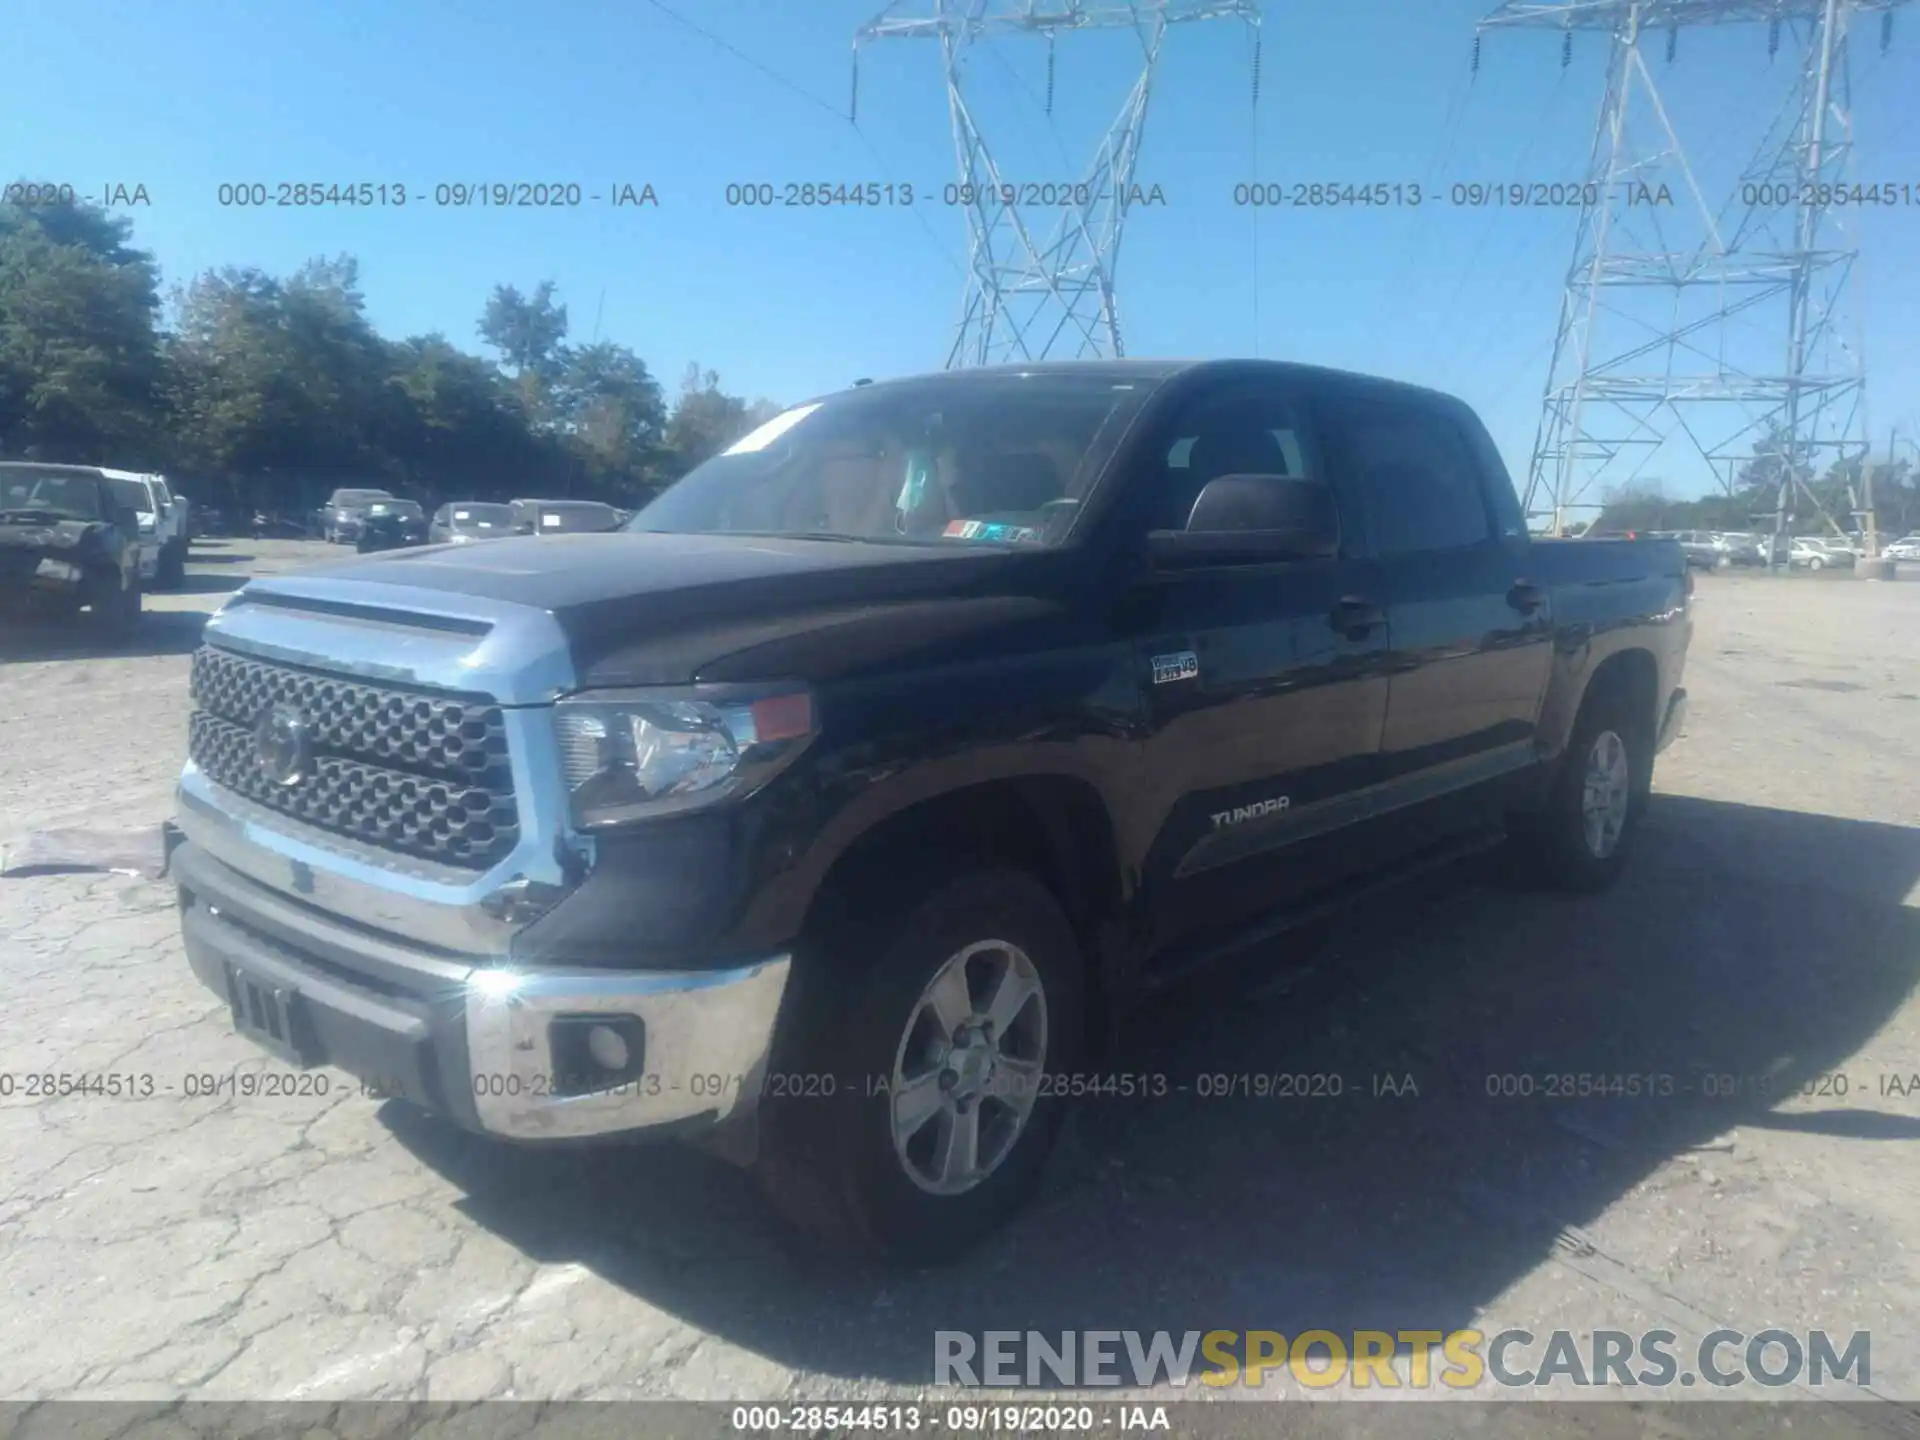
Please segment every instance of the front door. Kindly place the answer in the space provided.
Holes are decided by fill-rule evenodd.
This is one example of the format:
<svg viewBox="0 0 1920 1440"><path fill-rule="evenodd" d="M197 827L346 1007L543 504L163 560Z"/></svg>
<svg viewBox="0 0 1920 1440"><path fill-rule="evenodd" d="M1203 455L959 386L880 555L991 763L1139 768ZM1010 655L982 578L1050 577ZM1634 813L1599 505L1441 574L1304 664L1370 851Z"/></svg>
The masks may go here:
<svg viewBox="0 0 1920 1440"><path fill-rule="evenodd" d="M1370 615L1373 562L1345 553L1334 559L1224 566L1161 575L1133 598L1129 635L1149 717L1142 773L1157 831L1141 876L1159 952L1226 938L1255 916L1299 899L1338 876L1337 846L1303 843L1338 827L1340 804L1373 783L1386 708L1388 635L1383 609ZM1143 529L1183 529L1194 499L1208 481L1229 474L1275 474L1318 481L1326 479L1305 409L1296 396L1266 384L1205 397L1153 447L1159 473L1132 477L1149 497L1141 512Z"/></svg>

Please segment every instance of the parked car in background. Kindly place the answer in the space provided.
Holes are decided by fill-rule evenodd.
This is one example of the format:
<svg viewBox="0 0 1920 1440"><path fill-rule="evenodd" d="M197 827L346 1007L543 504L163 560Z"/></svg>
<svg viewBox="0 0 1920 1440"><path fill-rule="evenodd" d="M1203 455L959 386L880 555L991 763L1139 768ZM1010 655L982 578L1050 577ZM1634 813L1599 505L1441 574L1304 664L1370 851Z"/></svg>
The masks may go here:
<svg viewBox="0 0 1920 1440"><path fill-rule="evenodd" d="M508 504L481 502L455 502L440 507L433 516L429 533L430 543L468 543L479 540L502 538L514 533L516 521L514 509Z"/></svg>
<svg viewBox="0 0 1920 1440"><path fill-rule="evenodd" d="M96 467L17 463L0 463L0 614L83 619L103 638L121 639L136 627L141 613L141 530L133 483ZM137 487L138 497L148 497L146 487Z"/></svg>
<svg viewBox="0 0 1920 1440"><path fill-rule="evenodd" d="M625 522L624 512L610 505L595 501L516 499L511 502L516 533L543 535L574 533L604 533L620 529Z"/></svg>
<svg viewBox="0 0 1920 1440"><path fill-rule="evenodd" d="M1827 559L1827 565L1849 568L1855 565L1860 557L1858 552L1847 542L1831 535L1803 537L1806 542L1823 552Z"/></svg>
<svg viewBox="0 0 1920 1440"><path fill-rule="evenodd" d="M1673 533L1669 536L1652 538L1672 538L1679 543L1689 564L1697 568L1714 569L1725 568L1732 563L1732 544L1722 535L1707 531L1687 530Z"/></svg>
<svg viewBox="0 0 1920 1440"><path fill-rule="evenodd" d="M1909 561L1920 560L1920 532L1914 532L1884 547L1881 554L1884 558L1900 561Z"/></svg>
<svg viewBox="0 0 1920 1440"><path fill-rule="evenodd" d="M321 535L329 544L351 544L358 539L367 506L376 501L390 501L395 498L388 490L373 488L343 488L334 490L322 510Z"/></svg>
<svg viewBox="0 0 1920 1440"><path fill-rule="evenodd" d="M1838 562L1820 541L1804 537L1793 537L1788 541L1787 562L1790 568L1816 571L1836 566Z"/></svg>
<svg viewBox="0 0 1920 1440"><path fill-rule="evenodd" d="M413 500L391 499L368 502L361 517L354 546L362 553L427 544L429 525L421 505Z"/></svg>

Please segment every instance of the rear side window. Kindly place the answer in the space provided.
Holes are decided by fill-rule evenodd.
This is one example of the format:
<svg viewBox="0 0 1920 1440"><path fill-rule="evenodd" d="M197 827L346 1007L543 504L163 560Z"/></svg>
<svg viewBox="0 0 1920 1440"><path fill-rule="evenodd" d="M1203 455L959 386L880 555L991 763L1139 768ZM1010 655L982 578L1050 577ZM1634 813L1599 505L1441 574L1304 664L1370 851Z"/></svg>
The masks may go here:
<svg viewBox="0 0 1920 1440"><path fill-rule="evenodd" d="M1377 554L1386 555L1455 550L1488 541L1492 536L1479 470L1463 436L1449 417L1415 404L1367 398L1337 397L1327 407L1328 430L1339 461L1365 505Z"/></svg>

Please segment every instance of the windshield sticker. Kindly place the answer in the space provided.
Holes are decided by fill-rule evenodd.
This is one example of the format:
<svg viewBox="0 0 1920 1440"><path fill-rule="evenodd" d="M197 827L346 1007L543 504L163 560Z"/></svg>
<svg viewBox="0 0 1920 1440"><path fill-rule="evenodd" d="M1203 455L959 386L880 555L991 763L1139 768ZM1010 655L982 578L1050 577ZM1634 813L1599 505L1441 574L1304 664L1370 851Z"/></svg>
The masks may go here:
<svg viewBox="0 0 1920 1440"><path fill-rule="evenodd" d="M471 518L471 512L467 510L456 510L453 514L453 518L457 520L465 520Z"/></svg>
<svg viewBox="0 0 1920 1440"><path fill-rule="evenodd" d="M948 523L943 532L946 537L1005 543L1017 543L1040 539L1040 531L1035 528L1008 523L973 520L956 520Z"/></svg>
<svg viewBox="0 0 1920 1440"><path fill-rule="evenodd" d="M786 411L761 425L723 452L727 455L755 453L766 448L819 408L817 403Z"/></svg>
<svg viewBox="0 0 1920 1440"><path fill-rule="evenodd" d="M561 523L563 518L560 514L548 513L541 516L541 523L543 527L558 527Z"/></svg>

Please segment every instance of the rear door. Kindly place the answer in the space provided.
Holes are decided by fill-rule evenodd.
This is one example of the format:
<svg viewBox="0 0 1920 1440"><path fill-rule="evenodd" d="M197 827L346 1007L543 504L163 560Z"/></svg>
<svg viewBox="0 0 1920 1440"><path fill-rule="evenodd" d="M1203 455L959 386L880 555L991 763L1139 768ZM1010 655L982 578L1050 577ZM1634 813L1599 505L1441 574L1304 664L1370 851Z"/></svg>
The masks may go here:
<svg viewBox="0 0 1920 1440"><path fill-rule="evenodd" d="M1392 673L1380 757L1381 784L1373 810L1382 854L1421 847L1458 829L1498 821L1505 781L1530 768L1536 757L1538 717L1551 659L1552 614L1549 590L1526 575L1529 546L1504 469L1479 423L1459 405L1419 391L1356 387L1330 399L1326 407L1331 463L1364 505L1389 623Z"/></svg>
<svg viewBox="0 0 1920 1440"><path fill-rule="evenodd" d="M1331 882L1341 870L1332 845L1301 843L1336 827L1339 805L1373 781L1387 705L1385 610L1367 624L1361 601L1372 583L1372 564L1357 553L1357 542L1335 559L1218 566L1160 575L1132 597L1127 624L1149 716L1143 770L1156 836L1142 869L1157 949L1225 939L1254 916L1297 900ZM1148 444L1145 474L1130 477L1138 497L1133 529L1182 529L1203 485L1225 474L1277 474L1327 483L1329 479L1305 395L1281 381L1264 380L1208 390L1195 398Z"/></svg>

